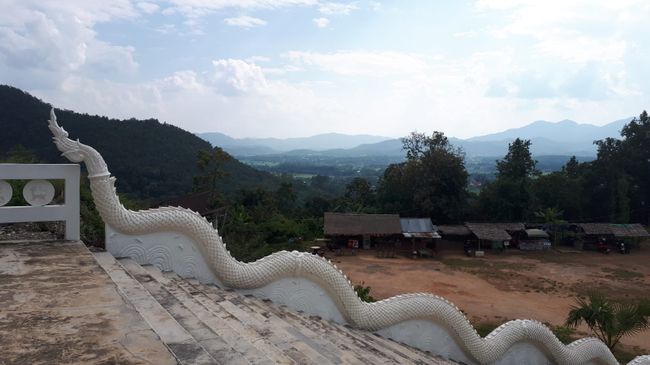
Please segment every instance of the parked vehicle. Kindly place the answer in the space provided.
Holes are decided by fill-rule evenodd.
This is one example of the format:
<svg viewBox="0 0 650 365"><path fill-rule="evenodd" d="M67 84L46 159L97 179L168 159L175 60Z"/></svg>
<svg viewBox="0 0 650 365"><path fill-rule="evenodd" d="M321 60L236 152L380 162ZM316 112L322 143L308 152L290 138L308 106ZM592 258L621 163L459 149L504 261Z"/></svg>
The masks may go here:
<svg viewBox="0 0 650 365"><path fill-rule="evenodd" d="M605 254L609 254L611 251L605 239L600 239L597 244L597 250L602 253Z"/></svg>

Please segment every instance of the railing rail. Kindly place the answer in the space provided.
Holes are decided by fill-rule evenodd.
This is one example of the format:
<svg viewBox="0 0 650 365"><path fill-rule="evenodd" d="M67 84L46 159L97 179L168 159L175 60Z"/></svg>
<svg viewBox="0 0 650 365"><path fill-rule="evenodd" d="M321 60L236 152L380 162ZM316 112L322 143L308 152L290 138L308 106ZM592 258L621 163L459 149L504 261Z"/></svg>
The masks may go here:
<svg viewBox="0 0 650 365"><path fill-rule="evenodd" d="M65 203L61 205L25 206L0 206L0 223L38 222L55 221L65 221L65 240L80 240L80 234L80 166L76 164L0 164L0 181L7 180L41 180L56 179L65 181L64 190Z"/></svg>

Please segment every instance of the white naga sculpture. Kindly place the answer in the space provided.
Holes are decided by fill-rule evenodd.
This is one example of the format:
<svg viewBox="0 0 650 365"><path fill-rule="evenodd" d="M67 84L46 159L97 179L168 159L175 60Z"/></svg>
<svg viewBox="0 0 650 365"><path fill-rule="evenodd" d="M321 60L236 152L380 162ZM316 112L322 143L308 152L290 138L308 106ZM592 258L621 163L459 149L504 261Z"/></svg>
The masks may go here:
<svg viewBox="0 0 650 365"><path fill-rule="evenodd" d="M128 210L120 202L114 187L115 178L111 176L101 155L94 148L68 138L68 133L57 124L56 117L52 109L49 125L55 144L65 157L74 162L85 163L95 204L105 223L121 233L131 235L142 235L159 232L176 232L187 236L195 243L213 275L225 286L235 289L256 289L287 278L302 278L318 284L332 300L346 321L354 327L378 332L391 328L398 332L401 325L408 325L416 321L428 321L444 328L465 355L463 361L480 364L505 363L528 363L525 353L532 348L545 357L543 361L530 361L538 363L579 364L619 364L604 343L594 338L584 338L567 345L562 344L548 328L539 322L530 320L514 320L504 324L485 337L481 337L459 309L444 298L426 293L400 295L373 303L367 303L360 300L347 277L330 262L322 257L306 253L281 251L250 263L240 262L231 256L218 233L207 220L194 211L178 207L168 207L137 211ZM634 359L630 364L650 364L650 355ZM518 347L524 354L506 360L508 353ZM427 348L423 349L437 354L436 348Z"/></svg>

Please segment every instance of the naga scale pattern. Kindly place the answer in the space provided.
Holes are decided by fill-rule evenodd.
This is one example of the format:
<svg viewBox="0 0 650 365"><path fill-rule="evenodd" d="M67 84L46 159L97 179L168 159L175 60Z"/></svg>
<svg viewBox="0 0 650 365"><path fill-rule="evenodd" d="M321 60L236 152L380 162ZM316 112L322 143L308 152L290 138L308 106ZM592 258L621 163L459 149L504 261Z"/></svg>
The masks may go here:
<svg viewBox="0 0 650 365"><path fill-rule="evenodd" d="M166 231L181 233L194 240L213 274L226 286L237 289L250 289L259 288L284 278L297 277L313 281L325 289L347 321L355 327L372 331L386 328L404 321L418 319L430 320L446 328L468 355L478 363L487 364L495 362L517 343L524 342L533 343L544 349L552 362L560 364L579 364L588 363L619 364L605 344L594 338L584 338L567 345L562 344L548 328L539 322L530 320L516 320L505 323L482 339L461 311L453 304L441 297L426 293L400 295L372 303L360 301L347 277L329 261L319 256L306 253L281 251L250 263L240 262L231 256L218 233L207 220L194 211L178 207L167 207L137 211L128 210L120 202L114 187L115 178L110 176L108 168L101 155L94 148L68 138L68 133L57 124L56 116L52 109L48 127L52 131L54 143L65 157L74 162L85 163L95 204L105 223L125 234L136 235ZM650 355L637 358L630 363L635 365L650 364Z"/></svg>

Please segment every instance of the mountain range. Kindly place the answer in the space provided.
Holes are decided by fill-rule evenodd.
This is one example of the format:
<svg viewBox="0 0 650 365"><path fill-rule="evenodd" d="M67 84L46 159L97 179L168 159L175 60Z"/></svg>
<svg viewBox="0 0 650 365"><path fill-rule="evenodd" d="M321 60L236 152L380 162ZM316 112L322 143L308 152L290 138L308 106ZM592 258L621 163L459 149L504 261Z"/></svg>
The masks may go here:
<svg viewBox="0 0 650 365"><path fill-rule="evenodd" d="M257 155L273 154L297 150L309 149L315 151L321 151L333 149L350 149L363 144L372 144L391 139L390 137L386 137L367 135L349 135L337 133L333 133L321 134L309 137L279 139L281 138L245 138L239 139L233 138L222 133L213 132L211 133L197 133L196 135L209 142L214 146L219 146L234 155L246 156Z"/></svg>
<svg viewBox="0 0 650 365"><path fill-rule="evenodd" d="M507 152L508 144L516 138L531 139L531 152L535 155L571 155L591 157L596 155L596 147L593 142L607 137L620 138L620 129L633 118L625 118L600 126L588 124L581 124L571 120L563 120L558 122L536 121L522 127L510 129L497 133L473 137L468 139L450 138L451 143L462 149L468 157L502 156ZM335 133L315 135L311 137L282 139L272 138L254 138L236 139L220 133L201 133L197 135L216 146L220 146L233 155L242 157L272 155L346 157L383 156L404 156L401 139L368 135L348 135Z"/></svg>
<svg viewBox="0 0 650 365"><path fill-rule="evenodd" d="M154 202L183 195L191 191L193 182L192 177L199 174L196 163L198 152L212 148L209 143L189 132L175 126L152 119L144 120L119 120L56 109L59 122L69 132L72 138L77 138L96 149L101 153L117 180L118 191L135 200ZM69 163L60 153L52 142L52 136L47 127L47 120L52 106L16 88L0 84L0 137L0 159L21 147L32 152L41 163ZM259 171L234 159L228 159L223 168L227 174L219 182L219 191L233 196L241 189L255 189L259 187L274 189L280 184L280 179L266 172Z"/></svg>

